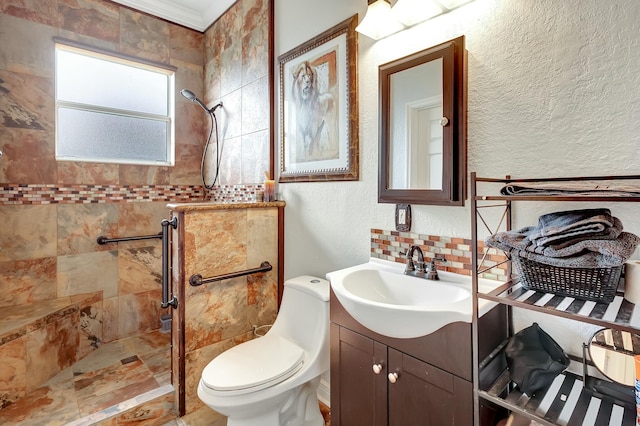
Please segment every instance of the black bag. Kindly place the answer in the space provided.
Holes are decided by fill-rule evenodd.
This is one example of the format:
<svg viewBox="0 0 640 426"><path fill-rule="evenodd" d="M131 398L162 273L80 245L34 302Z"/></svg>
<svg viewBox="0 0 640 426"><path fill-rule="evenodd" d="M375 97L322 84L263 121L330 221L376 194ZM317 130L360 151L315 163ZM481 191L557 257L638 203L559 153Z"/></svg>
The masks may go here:
<svg viewBox="0 0 640 426"><path fill-rule="evenodd" d="M533 396L539 390L547 388L553 381L556 376L568 367L570 360L564 351L537 323L533 324L512 336L505 349L505 354L511 379L517 384L521 391L529 396Z"/></svg>

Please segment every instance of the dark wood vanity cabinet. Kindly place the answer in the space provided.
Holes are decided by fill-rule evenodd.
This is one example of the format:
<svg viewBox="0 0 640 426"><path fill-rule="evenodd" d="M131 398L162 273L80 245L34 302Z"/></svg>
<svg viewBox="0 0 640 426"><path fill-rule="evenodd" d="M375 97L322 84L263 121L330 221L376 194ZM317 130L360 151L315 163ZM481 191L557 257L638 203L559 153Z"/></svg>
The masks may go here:
<svg viewBox="0 0 640 426"><path fill-rule="evenodd" d="M386 373L375 374L372 369L374 364L380 364L387 365L387 347L379 342L340 326L332 322L331 327L331 417L332 425L373 426L380 426L387 425L387 382Z"/></svg>
<svg viewBox="0 0 640 426"><path fill-rule="evenodd" d="M355 321L343 308L332 293L331 302L331 408L332 426L468 426L473 424L473 406L471 324L458 322L450 324L427 336L413 339L394 339L372 332ZM504 316L504 310L492 311L484 316L493 321L500 321ZM495 343L501 336L490 335L490 339ZM388 378L395 373L397 377Z"/></svg>
<svg viewBox="0 0 640 426"><path fill-rule="evenodd" d="M389 370L398 374L397 382L388 384L388 425L469 425L472 420L472 383L392 348L388 348L388 360Z"/></svg>

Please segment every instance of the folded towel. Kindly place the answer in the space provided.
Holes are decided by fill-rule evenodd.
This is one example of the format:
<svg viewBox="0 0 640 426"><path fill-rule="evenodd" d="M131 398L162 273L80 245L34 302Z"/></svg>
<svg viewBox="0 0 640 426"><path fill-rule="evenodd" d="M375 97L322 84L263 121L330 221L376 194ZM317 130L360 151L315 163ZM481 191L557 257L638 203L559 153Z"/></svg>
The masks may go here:
<svg viewBox="0 0 640 426"><path fill-rule="evenodd" d="M574 236L589 234L598 234L614 226L614 220L609 209L603 208L598 209L589 209L565 211L546 214L539 217L538 226L530 232L528 236L530 240L536 241L536 245L547 245L557 240L570 238Z"/></svg>
<svg viewBox="0 0 640 426"><path fill-rule="evenodd" d="M565 227L566 232L562 233L558 231L559 227L547 226L548 220L541 217L541 223L537 227L531 226L512 231L500 232L488 237L487 243L507 251L511 249L527 250L536 253L554 257L561 257L573 254L566 254L566 250L572 245L587 240L616 240L624 227L618 218L612 217L612 226L604 226L607 221L603 220L595 226L583 223L579 229L570 225ZM546 234L550 236L541 237L540 234Z"/></svg>
<svg viewBox="0 0 640 426"><path fill-rule="evenodd" d="M534 240L531 245L525 248L530 251L552 257L561 257L565 256L564 251L574 245L583 241L604 240L614 240L618 238L622 231L623 227L619 219L614 217L614 225L605 229L601 232L590 234L585 233L579 234L569 233L565 236L559 235L541 238Z"/></svg>
<svg viewBox="0 0 640 426"><path fill-rule="evenodd" d="M498 248L506 252L517 255L545 264L562 267L572 267L595 268L620 266L626 262L632 255L640 242L640 238L633 234L626 232L621 232L617 238L611 240L603 239L584 239L575 243L559 248L549 247L545 248L538 253L526 236L527 227L515 232L504 232L495 234L485 239L485 244L490 247Z"/></svg>
<svg viewBox="0 0 640 426"><path fill-rule="evenodd" d="M484 243L490 247L496 247L506 252L545 264L562 267L576 267L590 268L613 267L622 265L631 257L640 242L640 238L635 235L622 231L623 227L619 219L612 216L608 208L564 211L541 215L536 226L530 226L513 231L499 232L486 238Z"/></svg>
<svg viewBox="0 0 640 426"><path fill-rule="evenodd" d="M577 268L604 268L617 267L623 265L633 254L640 241L639 237L633 234L626 232L622 232L618 238L614 240L586 240L571 246L575 254L565 257L552 257L531 252L532 251L514 249L510 250L511 254L516 254L522 257L527 258L540 263L558 267Z"/></svg>
<svg viewBox="0 0 640 426"><path fill-rule="evenodd" d="M530 196L542 195L595 196L631 196L635 197L640 196L640 181L636 180L608 181L597 180L593 181L552 181L530 182L515 182L505 185L501 190L501 194L506 195L532 195Z"/></svg>

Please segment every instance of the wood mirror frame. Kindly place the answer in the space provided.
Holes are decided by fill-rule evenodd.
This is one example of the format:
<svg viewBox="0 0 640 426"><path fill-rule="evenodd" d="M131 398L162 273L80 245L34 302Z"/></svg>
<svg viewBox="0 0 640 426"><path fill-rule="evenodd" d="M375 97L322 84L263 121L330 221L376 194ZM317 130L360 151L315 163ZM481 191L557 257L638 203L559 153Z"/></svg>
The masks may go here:
<svg viewBox="0 0 640 426"><path fill-rule="evenodd" d="M467 147L466 136L467 118L466 113L467 105L466 57L464 35L430 48L379 66L379 156L378 203L400 203L430 205L463 206L466 196L466 155ZM390 187L390 165L392 136L391 135L391 81L394 74L442 58L442 103L443 117L447 117L448 123L443 125L442 182L442 189L398 189Z"/></svg>

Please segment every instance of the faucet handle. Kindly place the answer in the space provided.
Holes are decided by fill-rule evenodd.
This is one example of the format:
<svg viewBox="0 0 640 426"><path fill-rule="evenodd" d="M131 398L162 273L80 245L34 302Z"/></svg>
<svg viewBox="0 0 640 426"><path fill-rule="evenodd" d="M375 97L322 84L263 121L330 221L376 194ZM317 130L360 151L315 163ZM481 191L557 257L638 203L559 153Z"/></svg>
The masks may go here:
<svg viewBox="0 0 640 426"><path fill-rule="evenodd" d="M446 258L443 256L441 257L436 254L432 259L431 263L432 262L438 261L442 262L446 262Z"/></svg>
<svg viewBox="0 0 640 426"><path fill-rule="evenodd" d="M411 250L408 250L404 253L400 253L405 255L406 257L406 264L405 273L407 272L411 272L415 271L415 268L413 258L410 254Z"/></svg>

